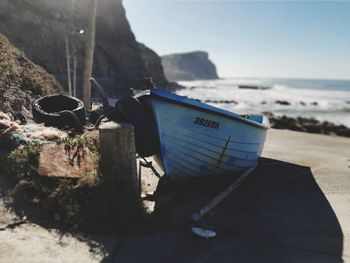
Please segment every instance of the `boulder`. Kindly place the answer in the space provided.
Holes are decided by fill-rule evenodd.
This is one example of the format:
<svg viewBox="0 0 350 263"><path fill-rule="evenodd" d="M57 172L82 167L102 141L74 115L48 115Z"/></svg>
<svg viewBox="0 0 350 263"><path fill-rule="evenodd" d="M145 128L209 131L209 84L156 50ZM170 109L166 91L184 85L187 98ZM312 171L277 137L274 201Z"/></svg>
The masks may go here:
<svg viewBox="0 0 350 263"><path fill-rule="evenodd" d="M350 137L350 128L343 125L337 125L333 123L327 122L328 121L321 122L313 118L309 118L301 117L294 118L285 116L277 116L269 112L265 112L264 114L269 117L270 122L272 128L279 129L285 129L304 132L321 134L334 135L342 136L346 137Z"/></svg>
<svg viewBox="0 0 350 263"><path fill-rule="evenodd" d="M276 100L275 103L278 104L285 106L287 106L291 105L291 103L287 101L280 100Z"/></svg>

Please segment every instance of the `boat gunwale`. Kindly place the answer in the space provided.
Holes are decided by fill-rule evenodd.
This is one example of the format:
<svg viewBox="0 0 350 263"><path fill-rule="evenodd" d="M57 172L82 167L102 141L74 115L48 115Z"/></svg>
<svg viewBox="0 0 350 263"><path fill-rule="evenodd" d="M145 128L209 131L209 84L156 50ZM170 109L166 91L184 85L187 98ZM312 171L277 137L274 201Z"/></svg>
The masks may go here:
<svg viewBox="0 0 350 263"><path fill-rule="evenodd" d="M145 95L148 96L152 97L152 95L158 99L175 104L181 105L190 108L216 115L227 118L233 120L241 122L245 124L266 130L268 130L269 126L264 125L242 117L239 115L235 113L233 113L235 115L231 115L232 113L222 109L211 106L214 108L221 111L216 111L212 110L185 102L176 100L168 97L163 96L154 92L154 90L147 90L139 94L135 97L140 97ZM176 96L180 96L175 94L169 93L171 95ZM205 105L207 105L205 103L199 102L198 103Z"/></svg>

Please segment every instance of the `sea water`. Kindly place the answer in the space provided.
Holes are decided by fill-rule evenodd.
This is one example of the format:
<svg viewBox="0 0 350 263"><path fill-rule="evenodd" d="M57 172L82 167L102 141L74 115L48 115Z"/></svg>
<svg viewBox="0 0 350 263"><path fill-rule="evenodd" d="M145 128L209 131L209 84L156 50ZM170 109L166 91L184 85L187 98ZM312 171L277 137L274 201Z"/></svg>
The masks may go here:
<svg viewBox="0 0 350 263"><path fill-rule="evenodd" d="M276 115L284 115L292 117L311 117L321 121L328 121L339 125L342 124L350 128L350 80L331 80L309 79L285 79L239 78L225 78L225 79L202 81L194 81L178 82L186 88L177 91L177 94L201 100L203 102L208 101L211 105L241 114L252 113L271 112ZM241 85L248 85L262 87L266 87L261 89L242 89L238 87ZM282 101L287 103L277 103L277 101Z"/></svg>

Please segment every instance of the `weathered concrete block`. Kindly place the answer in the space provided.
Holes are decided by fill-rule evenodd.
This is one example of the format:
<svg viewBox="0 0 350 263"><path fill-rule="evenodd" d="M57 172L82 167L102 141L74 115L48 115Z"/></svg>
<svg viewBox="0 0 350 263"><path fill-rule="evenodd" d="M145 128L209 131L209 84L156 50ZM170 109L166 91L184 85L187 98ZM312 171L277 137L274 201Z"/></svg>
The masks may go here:
<svg viewBox="0 0 350 263"><path fill-rule="evenodd" d="M74 147L68 151L66 150L64 145L46 144L41 147L41 151L39 161L38 174L42 176L52 177L73 178L80 178L85 176L89 174L92 175L96 173L98 166L98 162L94 160L92 152L86 147L84 147L81 149Z"/></svg>
<svg viewBox="0 0 350 263"><path fill-rule="evenodd" d="M131 178L133 183L138 184L136 160L136 154L134 130L133 125L127 123L106 122L101 124L99 128L101 151L101 159L102 169L106 172L106 176L112 177L111 180L128 180Z"/></svg>

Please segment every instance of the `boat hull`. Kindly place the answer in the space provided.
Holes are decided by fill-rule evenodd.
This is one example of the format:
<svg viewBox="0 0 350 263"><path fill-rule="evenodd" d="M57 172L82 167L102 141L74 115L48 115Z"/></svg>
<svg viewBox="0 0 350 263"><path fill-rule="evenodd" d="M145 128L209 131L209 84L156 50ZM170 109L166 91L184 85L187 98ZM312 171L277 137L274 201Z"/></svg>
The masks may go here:
<svg viewBox="0 0 350 263"><path fill-rule="evenodd" d="M151 95L149 98L153 113L155 122L157 129L160 142L160 157L165 174L173 180L177 182L207 176L229 176L255 166L262 152L266 136L266 128L262 128L245 122L238 119L237 120L223 116L214 112L204 111L202 109L163 100Z"/></svg>

